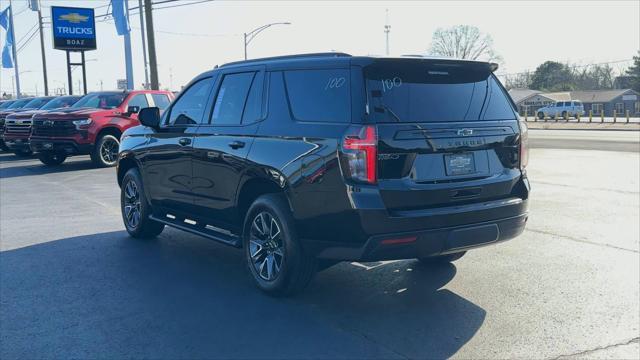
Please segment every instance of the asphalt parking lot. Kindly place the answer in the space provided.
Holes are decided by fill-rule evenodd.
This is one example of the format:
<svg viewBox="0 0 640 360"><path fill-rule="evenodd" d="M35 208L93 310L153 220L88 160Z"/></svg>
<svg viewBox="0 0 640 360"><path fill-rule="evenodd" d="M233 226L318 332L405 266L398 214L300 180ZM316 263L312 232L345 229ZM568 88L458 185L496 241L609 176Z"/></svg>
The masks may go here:
<svg viewBox="0 0 640 360"><path fill-rule="evenodd" d="M529 172L533 188L529 222L524 235L511 241L473 251L452 266L423 266L412 260L381 263L344 263L319 273L307 291L294 299L269 298L255 289L246 271L240 251L169 228L155 242L129 239L121 223L115 169L93 169L87 157L73 158L57 169L45 168L35 159L0 154L0 359L27 358L512 358L640 358L640 153L633 133L625 146L602 144L602 150L584 150L584 132L569 140L551 133L534 133Z"/></svg>

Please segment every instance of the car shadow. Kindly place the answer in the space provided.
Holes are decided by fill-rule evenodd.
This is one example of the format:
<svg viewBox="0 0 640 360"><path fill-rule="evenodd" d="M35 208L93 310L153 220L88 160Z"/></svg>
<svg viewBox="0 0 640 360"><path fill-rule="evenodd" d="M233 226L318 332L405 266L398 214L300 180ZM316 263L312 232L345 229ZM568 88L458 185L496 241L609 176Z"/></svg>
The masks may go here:
<svg viewBox="0 0 640 360"><path fill-rule="evenodd" d="M2 162L7 161L9 165L0 168L0 179L12 178L24 176L28 176L76 171L81 170L94 169L95 167L91 160L78 160L74 159L57 166L47 166L43 164L36 158L32 158L4 156L0 158ZM25 160L26 164L18 164L19 160Z"/></svg>
<svg viewBox="0 0 640 360"><path fill-rule="evenodd" d="M484 321L486 313L483 309L444 287L456 275L456 267L450 263L427 265L414 260L356 264L343 263L318 274L315 280L307 291L295 300L313 305L317 312L330 317L344 328L364 336L395 351L405 357L412 358L449 358L473 337Z"/></svg>
<svg viewBox="0 0 640 360"><path fill-rule="evenodd" d="M414 261L373 264L340 264L320 273L307 291L295 298L276 298L265 295L255 288L246 270L242 252L177 230L168 229L157 240L147 241L132 239L123 231L94 234L57 240L0 252L0 358L86 358L90 357L121 358L395 358L415 357L442 358L451 356L475 334L486 316L483 309L443 287L454 277L456 271L453 265L435 267L423 266Z"/></svg>

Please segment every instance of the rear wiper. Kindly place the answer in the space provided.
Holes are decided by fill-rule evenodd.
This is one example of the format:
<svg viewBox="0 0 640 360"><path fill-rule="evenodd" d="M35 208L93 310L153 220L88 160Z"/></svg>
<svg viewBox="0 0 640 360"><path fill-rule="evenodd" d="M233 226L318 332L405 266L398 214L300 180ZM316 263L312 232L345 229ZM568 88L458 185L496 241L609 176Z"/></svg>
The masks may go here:
<svg viewBox="0 0 640 360"><path fill-rule="evenodd" d="M402 121L398 115L389 107L385 104L381 104L384 109L390 114L391 114L396 121L397 122L402 122Z"/></svg>

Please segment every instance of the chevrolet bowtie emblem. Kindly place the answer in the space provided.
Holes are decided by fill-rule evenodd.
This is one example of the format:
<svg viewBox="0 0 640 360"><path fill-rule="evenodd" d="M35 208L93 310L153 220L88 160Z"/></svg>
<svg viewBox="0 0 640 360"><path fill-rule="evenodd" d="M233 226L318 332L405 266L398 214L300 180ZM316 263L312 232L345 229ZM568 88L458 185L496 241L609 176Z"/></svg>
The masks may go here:
<svg viewBox="0 0 640 360"><path fill-rule="evenodd" d="M457 131L457 135L460 136L471 136L473 134L473 130L471 129L461 129Z"/></svg>
<svg viewBox="0 0 640 360"><path fill-rule="evenodd" d="M83 16L77 13L71 13L63 15L62 15L58 18L61 20L65 20L69 22L77 24L77 23L84 22L88 21L89 17L87 16Z"/></svg>

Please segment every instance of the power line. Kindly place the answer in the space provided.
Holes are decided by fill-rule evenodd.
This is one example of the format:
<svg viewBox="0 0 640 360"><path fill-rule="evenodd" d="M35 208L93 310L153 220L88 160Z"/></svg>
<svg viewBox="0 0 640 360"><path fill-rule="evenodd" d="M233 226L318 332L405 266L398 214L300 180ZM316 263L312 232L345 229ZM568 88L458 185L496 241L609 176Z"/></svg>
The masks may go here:
<svg viewBox="0 0 640 360"><path fill-rule="evenodd" d="M155 30L155 33L159 33L173 35L183 36L204 37L217 37L236 36L240 36L243 34L239 33L220 33L216 34L210 33L192 33L176 32L160 30ZM132 26L132 30L133 29L139 30L140 28Z"/></svg>
<svg viewBox="0 0 640 360"><path fill-rule="evenodd" d="M36 24L27 31L25 35L20 38L20 39L16 41L17 44L21 44L19 43L23 41L22 40L28 37L31 32L35 29L37 30L38 24L37 22Z"/></svg>
<svg viewBox="0 0 640 360"><path fill-rule="evenodd" d="M39 31L37 28L26 41L21 45L17 48L17 52L19 52L26 47L29 43L35 36Z"/></svg>

